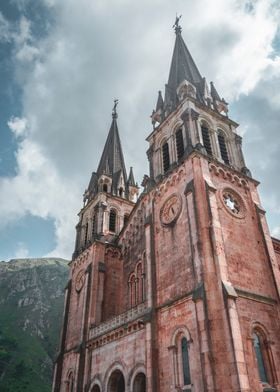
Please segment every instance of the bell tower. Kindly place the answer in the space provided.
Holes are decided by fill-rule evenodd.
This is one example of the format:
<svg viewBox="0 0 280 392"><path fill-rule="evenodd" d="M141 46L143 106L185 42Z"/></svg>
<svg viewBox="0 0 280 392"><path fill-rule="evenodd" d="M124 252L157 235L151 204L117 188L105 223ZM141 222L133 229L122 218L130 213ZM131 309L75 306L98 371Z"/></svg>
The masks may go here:
<svg viewBox="0 0 280 392"><path fill-rule="evenodd" d="M79 222L76 227L77 232L75 249L73 257L75 257L95 240L111 242L115 240L125 223L137 198L139 189L135 182L132 166L128 177L127 175L117 123L117 108L118 100L115 100L112 115L112 122L98 167L97 171L92 173L88 187L85 191L84 196L84 206L79 214Z"/></svg>
<svg viewBox="0 0 280 392"><path fill-rule="evenodd" d="M156 277L157 286L156 291L157 305L163 309L165 303L174 303L159 315L159 323L162 327L166 321L176 319L174 323L170 321L165 334L178 330L180 324L188 326L180 343L170 343L170 357L175 367L171 390L208 391L279 391L279 350L266 345L268 340L275 340L280 327L279 315L275 317L274 322L268 321L267 314L271 320L279 313L280 271L257 190L258 182L253 179L245 163L242 151L242 139L237 130L238 124L228 116L228 103L220 96L212 81L209 85L200 73L182 37L182 29L177 18L174 27L176 37L169 75L164 95L159 91L156 107L152 114L153 132L146 138L150 145L147 153L150 166L150 176L146 178L144 183L147 193L151 192L155 201L153 214L155 231ZM175 301L189 292L192 298L183 308ZM167 378L162 376L158 388L162 391L166 391ZM164 349L158 345L159 363L164 360ZM159 340L164 339L163 332L158 328ZM183 355L187 352L190 359L182 362ZM196 350L200 351L200 359L194 358ZM191 330L194 318L197 322L192 334ZM276 304L273 312L271 305L271 298ZM189 349L183 348L184 338ZM165 373L161 364L159 371ZM204 375L200 381L198 374Z"/></svg>
<svg viewBox="0 0 280 392"><path fill-rule="evenodd" d="M150 144L148 155L150 163L150 177L157 182L167 175L174 166L181 162L194 150L198 151L224 165L249 176L250 172L245 165L241 144L242 140L237 131L238 124L228 117L228 103L218 93L213 83L210 81L210 88L205 78L201 76L197 67L182 37L182 29L177 19L174 26L176 37L169 75L168 82L165 87L165 96L163 100L161 91L159 91L156 107L151 116L154 130L147 139Z"/></svg>

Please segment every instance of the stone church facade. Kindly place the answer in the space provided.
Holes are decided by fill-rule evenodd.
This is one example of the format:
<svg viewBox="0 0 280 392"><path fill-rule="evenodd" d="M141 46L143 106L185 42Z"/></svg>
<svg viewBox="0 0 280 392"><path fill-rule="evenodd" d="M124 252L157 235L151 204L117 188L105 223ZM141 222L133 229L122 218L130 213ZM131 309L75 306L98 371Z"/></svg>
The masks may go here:
<svg viewBox="0 0 280 392"><path fill-rule="evenodd" d="M153 130L147 138L150 174L144 176L141 196L131 168L127 176L117 123L116 101L112 115L112 123L97 171L93 173L84 196L84 205L79 214L75 249L70 266L70 279L65 292L65 306L60 348L54 371L53 392L162 392L177 391L194 392L209 391L238 392L280 391L280 241L271 238L257 189L258 184L246 167L242 151L242 140L237 131L238 124L228 117L228 104L220 96L212 82L209 88L194 62L182 37L178 19L175 24L176 40L164 96L159 92L157 103L152 115Z"/></svg>

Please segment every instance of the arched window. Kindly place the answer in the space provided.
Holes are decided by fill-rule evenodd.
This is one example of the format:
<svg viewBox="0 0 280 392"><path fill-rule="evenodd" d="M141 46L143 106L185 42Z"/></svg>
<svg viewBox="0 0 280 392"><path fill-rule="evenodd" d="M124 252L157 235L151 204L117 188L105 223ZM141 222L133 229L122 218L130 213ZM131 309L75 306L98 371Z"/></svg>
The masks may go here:
<svg viewBox="0 0 280 392"><path fill-rule="evenodd" d="M88 232L88 221L85 226L84 242L84 246L88 245L87 244Z"/></svg>
<svg viewBox="0 0 280 392"><path fill-rule="evenodd" d="M129 286L129 293L130 303L130 307L132 307L136 306L136 296L137 298L136 277L134 273L130 276L128 284Z"/></svg>
<svg viewBox="0 0 280 392"><path fill-rule="evenodd" d="M169 348L171 356L170 360L172 361L174 370L173 377L173 383L174 389L182 390L187 391L192 390L191 381L191 363L192 341L188 329L184 327L182 327L174 333L171 344Z"/></svg>
<svg viewBox="0 0 280 392"><path fill-rule="evenodd" d="M177 161L178 159L178 161L183 157L184 153L184 145L182 129L181 128L177 130L175 135L176 141Z"/></svg>
<svg viewBox="0 0 280 392"><path fill-rule="evenodd" d="M67 383L66 391L69 392L74 392L74 376L72 371L71 371L68 376Z"/></svg>
<svg viewBox="0 0 280 392"><path fill-rule="evenodd" d="M123 189L121 186L119 189L119 196L122 197L123 195L124 190Z"/></svg>
<svg viewBox="0 0 280 392"><path fill-rule="evenodd" d="M98 385L94 385L94 386L91 390L91 392L101 392L100 387Z"/></svg>
<svg viewBox="0 0 280 392"><path fill-rule="evenodd" d="M103 192L106 192L107 194L108 190L108 185L107 184L103 184Z"/></svg>
<svg viewBox="0 0 280 392"><path fill-rule="evenodd" d="M162 153L163 169L164 173L167 172L170 167L170 161L169 150L169 146L167 142L165 142L162 147Z"/></svg>
<svg viewBox="0 0 280 392"><path fill-rule="evenodd" d="M108 392L125 392L125 382L124 377L121 371L119 370L115 370L111 375L109 380L108 387Z"/></svg>
<svg viewBox="0 0 280 392"><path fill-rule="evenodd" d="M116 232L116 225L117 215L115 210L113 209L110 210L109 219L109 231L114 232Z"/></svg>
<svg viewBox="0 0 280 392"><path fill-rule="evenodd" d="M212 152L211 140L210 139L209 131L208 127L204 124L202 125L201 126L201 130L202 134L203 144L205 148L208 155L211 156L213 155Z"/></svg>
<svg viewBox="0 0 280 392"><path fill-rule="evenodd" d="M257 362L258 366L259 376L261 381L264 382L268 383L267 371L266 370L265 365L264 354L263 339L259 333L255 332L253 334L253 343Z"/></svg>
<svg viewBox="0 0 280 392"><path fill-rule="evenodd" d="M146 392L146 377L144 373L138 373L135 378L133 384L133 392Z"/></svg>
<svg viewBox="0 0 280 392"><path fill-rule="evenodd" d="M182 358L182 362L183 378L184 385L189 385L191 384L190 369L189 364L189 360L188 345L186 337L183 337L181 341Z"/></svg>
<svg viewBox="0 0 280 392"><path fill-rule="evenodd" d="M224 135L220 132L218 134L218 140L221 156L225 164L229 164L230 163L229 160L227 148Z"/></svg>
<svg viewBox="0 0 280 392"><path fill-rule="evenodd" d="M144 277L142 263L139 263L137 266L137 287L137 297L138 303L142 303L144 300Z"/></svg>

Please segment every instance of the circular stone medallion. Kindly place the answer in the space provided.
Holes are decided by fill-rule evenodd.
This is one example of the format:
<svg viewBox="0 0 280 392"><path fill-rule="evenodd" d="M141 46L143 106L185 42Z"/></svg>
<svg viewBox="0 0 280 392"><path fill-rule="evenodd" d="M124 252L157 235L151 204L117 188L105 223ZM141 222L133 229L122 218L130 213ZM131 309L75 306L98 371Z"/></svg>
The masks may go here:
<svg viewBox="0 0 280 392"><path fill-rule="evenodd" d="M160 214L161 223L164 225L170 225L176 221L177 220L182 208L182 200L180 195L174 194L168 198L161 209Z"/></svg>
<svg viewBox="0 0 280 392"><path fill-rule="evenodd" d="M244 218L245 216L245 207L244 203L242 199L234 190L227 188L222 190L221 195L222 201L225 208L227 212L228 212L232 215L238 218Z"/></svg>
<svg viewBox="0 0 280 392"><path fill-rule="evenodd" d="M81 270L77 275L75 281L75 288L77 292L80 292L84 284L85 280L85 274L84 270Z"/></svg>

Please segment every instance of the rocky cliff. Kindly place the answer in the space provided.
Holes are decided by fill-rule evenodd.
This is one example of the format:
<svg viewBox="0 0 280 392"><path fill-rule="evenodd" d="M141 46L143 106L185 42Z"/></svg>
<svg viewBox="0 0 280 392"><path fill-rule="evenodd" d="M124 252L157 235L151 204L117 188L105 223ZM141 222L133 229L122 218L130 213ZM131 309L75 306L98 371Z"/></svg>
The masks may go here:
<svg viewBox="0 0 280 392"><path fill-rule="evenodd" d="M68 278L68 261L54 258L45 258L41 259L19 259L8 262L0 262L0 392L26 392L49 392L51 388L53 362L56 354L59 340L63 309L64 297L64 291Z"/></svg>

